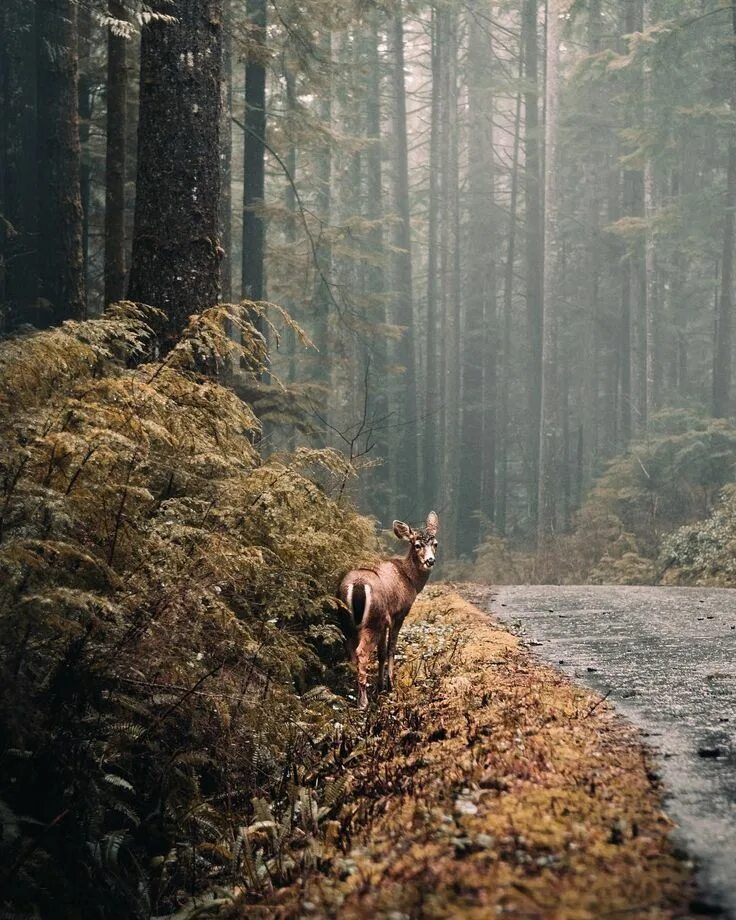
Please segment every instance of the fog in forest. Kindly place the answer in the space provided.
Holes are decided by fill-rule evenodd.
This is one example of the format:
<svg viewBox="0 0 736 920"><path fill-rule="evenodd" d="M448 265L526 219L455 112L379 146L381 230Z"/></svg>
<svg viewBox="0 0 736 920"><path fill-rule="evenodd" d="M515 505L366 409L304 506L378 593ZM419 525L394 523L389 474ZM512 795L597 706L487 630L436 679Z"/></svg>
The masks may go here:
<svg viewBox="0 0 736 920"><path fill-rule="evenodd" d="M11 917L190 918L238 902L237 917L328 865L340 885L358 870L342 857L397 790L464 791L420 805L453 859L515 861L499 911L531 892L529 906L558 895L532 886L594 878L579 905L615 878L620 895L601 894L590 917L672 906L686 864L668 868L654 901L651 878L623 875L669 852L658 805L624 799L660 795L643 754L629 741L607 742L606 709L552 675L443 583L736 586L736 421L734 417L734 260L736 220L736 6L720 0L0 0L0 913ZM508 806L511 823L469 841L460 826L487 792L503 817L508 791L539 781L541 811L574 825L553 839L582 841L557 855L545 843L521 864L537 811ZM431 571L437 573L398 645L398 687L374 704L371 650L388 658L390 691L398 630ZM388 573L403 606L370 649L362 617ZM625 821L595 798L608 781ZM564 809L544 802L567 779ZM404 539L404 560L379 562L397 543ZM355 716L355 661L361 700L369 714ZM339 579L363 564L338 598Z"/></svg>
<svg viewBox="0 0 736 920"><path fill-rule="evenodd" d="M734 208L736 204L736 13L719 2L479 2L400 5L293 3L272 8L263 0L189 0L176 10L157 4L11 0L2 9L2 321L6 331L99 315L107 304L128 298L166 311L170 336L184 328L189 315L217 302L268 301L285 308L307 338L291 328L279 335L260 322L269 349L268 370L237 383L265 427L260 449L268 453L301 446L333 448L347 456L356 473L345 493L386 528L394 517L416 520L430 507L442 514L445 571L497 579L652 581L693 564L684 527L715 512L719 527L730 527L730 492L736 448L732 397Z"/></svg>

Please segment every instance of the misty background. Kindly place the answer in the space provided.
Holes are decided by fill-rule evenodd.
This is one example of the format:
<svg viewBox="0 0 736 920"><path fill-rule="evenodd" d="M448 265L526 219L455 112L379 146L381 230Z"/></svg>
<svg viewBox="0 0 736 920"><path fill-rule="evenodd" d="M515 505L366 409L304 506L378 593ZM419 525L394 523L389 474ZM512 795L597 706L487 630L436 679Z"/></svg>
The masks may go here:
<svg viewBox="0 0 736 920"><path fill-rule="evenodd" d="M345 493L386 527L393 518L421 521L429 507L441 514L445 574L501 580L729 580L728 545L736 531L730 493L736 449L732 394L734 221L736 213L736 9L717 0L548 0L400 3L183 0L180 4L82 0L8 0L2 8L0 198L3 230L0 293L4 331L100 314L107 303L127 298L165 309L175 326L213 302L271 301L287 309L312 342L259 325L270 346L270 368L258 376L235 372L235 386L265 425L260 449L268 453L303 446L340 449L359 473ZM175 263L153 252L147 242L174 226L189 236ZM711 531L705 550L698 530L678 530L706 517ZM192 190L192 163L205 164Z"/></svg>

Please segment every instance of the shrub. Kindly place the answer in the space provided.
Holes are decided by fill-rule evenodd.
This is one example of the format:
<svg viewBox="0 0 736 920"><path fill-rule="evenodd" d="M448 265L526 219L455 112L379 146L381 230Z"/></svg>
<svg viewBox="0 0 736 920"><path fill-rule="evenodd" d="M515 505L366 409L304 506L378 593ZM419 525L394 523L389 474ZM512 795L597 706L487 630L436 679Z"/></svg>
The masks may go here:
<svg viewBox="0 0 736 920"><path fill-rule="evenodd" d="M467 580L499 585L529 582L534 571L534 557L530 554L514 551L504 539L490 534L477 548L472 561L464 560L443 566L443 570L451 580Z"/></svg>
<svg viewBox="0 0 736 920"><path fill-rule="evenodd" d="M726 420L705 418L684 410L668 410L653 417L649 438L633 443L627 452L613 459L604 473L596 481L576 518L574 535L566 539L567 556L575 562L573 580L614 581L628 584L640 576L648 584L656 575L656 561L664 537L678 526L708 516L725 485L733 479L736 460L736 428Z"/></svg>
<svg viewBox="0 0 736 920"><path fill-rule="evenodd" d="M731 586L736 584L736 486L730 486L724 490L722 502L705 521L678 529L664 540L660 560L663 581L668 584L713 585Z"/></svg>
<svg viewBox="0 0 736 920"><path fill-rule="evenodd" d="M0 342L0 685L0 873L3 907L15 916L145 917L174 910L187 895L242 876L242 832L257 810L291 811L289 826L298 827L300 770L317 757L343 702L328 691L305 693L330 678L329 668L341 660L341 639L330 613L336 577L372 542L372 525L329 497L351 472L341 456L325 450L262 459L255 445L259 425L250 408L211 376L241 358L255 369L263 358L261 337L233 308L219 307L193 318L186 335L165 360L125 367L151 349L146 315L131 304L121 304L101 319ZM244 347L229 342L222 321L241 324ZM290 840L285 831L280 850L283 872Z"/></svg>

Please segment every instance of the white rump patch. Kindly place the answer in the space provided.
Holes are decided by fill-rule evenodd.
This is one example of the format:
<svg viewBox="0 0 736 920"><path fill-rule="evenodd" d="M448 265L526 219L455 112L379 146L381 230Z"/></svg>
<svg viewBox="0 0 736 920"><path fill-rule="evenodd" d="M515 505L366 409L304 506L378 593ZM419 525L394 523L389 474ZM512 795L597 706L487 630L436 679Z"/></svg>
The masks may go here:
<svg viewBox="0 0 736 920"><path fill-rule="evenodd" d="M372 595L370 586L366 584L362 585L365 599L365 605L361 622L364 622L370 608ZM347 585L346 596L346 603L354 619L355 617L355 610L353 604L354 589L357 586L353 583Z"/></svg>

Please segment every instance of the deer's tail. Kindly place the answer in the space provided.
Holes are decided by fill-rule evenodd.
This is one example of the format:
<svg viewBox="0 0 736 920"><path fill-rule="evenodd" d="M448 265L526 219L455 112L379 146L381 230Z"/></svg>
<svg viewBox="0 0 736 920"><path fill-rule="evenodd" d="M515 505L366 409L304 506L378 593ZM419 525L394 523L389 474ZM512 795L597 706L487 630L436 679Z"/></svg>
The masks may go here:
<svg viewBox="0 0 736 920"><path fill-rule="evenodd" d="M350 658L354 663L359 639L359 630L370 603L370 588L362 583L349 583L341 587L340 598L344 605L341 609L341 615L340 620Z"/></svg>

